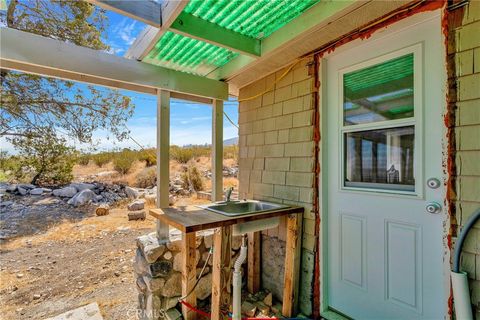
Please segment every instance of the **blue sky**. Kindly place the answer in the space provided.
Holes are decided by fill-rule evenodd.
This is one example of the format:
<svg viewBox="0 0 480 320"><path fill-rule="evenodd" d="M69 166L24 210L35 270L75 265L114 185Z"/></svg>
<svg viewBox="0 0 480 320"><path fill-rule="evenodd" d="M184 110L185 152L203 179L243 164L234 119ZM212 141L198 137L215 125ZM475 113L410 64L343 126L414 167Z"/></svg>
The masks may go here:
<svg viewBox="0 0 480 320"><path fill-rule="evenodd" d="M170 138L171 144L179 145L211 143L211 136L212 110L211 106L173 99L171 100ZM131 137L146 147L154 147L156 143L156 96L121 90L122 94L130 96L136 107L133 117L127 123L127 127L131 130ZM143 23L110 11L108 10L109 26L105 33L105 42L109 44L111 54L123 56L134 41L137 35L147 26ZM106 139L109 135L107 131L99 130L94 135L97 149L104 150L127 147L137 149L137 145L130 139L120 142L113 139ZM236 101L227 101L224 105L224 110L234 122L238 124L238 105ZM224 118L224 139L238 137L238 130ZM1 149L14 153L13 147L4 140L1 143Z"/></svg>

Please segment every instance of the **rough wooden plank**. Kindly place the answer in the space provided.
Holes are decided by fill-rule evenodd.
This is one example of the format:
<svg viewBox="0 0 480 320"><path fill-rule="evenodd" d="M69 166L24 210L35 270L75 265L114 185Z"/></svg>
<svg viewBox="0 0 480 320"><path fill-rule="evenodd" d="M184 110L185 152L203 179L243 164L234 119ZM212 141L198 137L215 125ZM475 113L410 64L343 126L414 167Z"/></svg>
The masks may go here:
<svg viewBox="0 0 480 320"><path fill-rule="evenodd" d="M212 320L216 320L223 319L222 310L228 311L231 303L231 252L232 230L232 226L222 227L215 230L213 242L214 247L213 262L212 289L211 316Z"/></svg>
<svg viewBox="0 0 480 320"><path fill-rule="evenodd" d="M228 99L228 84L221 82L157 66L128 59L103 52L26 32L8 28L0 28L0 68L15 70L28 73L34 73L52 77L114 87L118 83L122 83L122 87L149 93L154 89L160 89L184 93L191 95L224 100Z"/></svg>
<svg viewBox="0 0 480 320"><path fill-rule="evenodd" d="M287 216L287 231L286 250L285 261L284 282L283 301L282 314L286 317L291 317L297 314L298 293L298 289L300 273L301 239L302 229L302 214L291 214Z"/></svg>
<svg viewBox="0 0 480 320"><path fill-rule="evenodd" d="M212 201L219 201L223 200L223 100L214 100L212 108L212 164Z"/></svg>
<svg viewBox="0 0 480 320"><path fill-rule="evenodd" d="M282 216L294 213L302 213L305 209L301 207L290 207L273 211L239 216L227 216L223 215L193 206L183 206L179 207L150 209L149 214L158 219L163 221L181 231L186 233L221 227L241 223Z"/></svg>
<svg viewBox="0 0 480 320"><path fill-rule="evenodd" d="M248 233L248 260L247 287L249 292L253 294L258 292L260 290L261 282L261 231Z"/></svg>
<svg viewBox="0 0 480 320"><path fill-rule="evenodd" d="M182 236L183 247L182 252L183 257L182 266L182 296L186 295L192 291L196 280L196 235L193 231L193 233L183 233ZM190 309L183 305L182 304L182 309L183 319L188 320L196 320L196 313ZM186 302L195 307L197 302L194 290L185 300Z"/></svg>

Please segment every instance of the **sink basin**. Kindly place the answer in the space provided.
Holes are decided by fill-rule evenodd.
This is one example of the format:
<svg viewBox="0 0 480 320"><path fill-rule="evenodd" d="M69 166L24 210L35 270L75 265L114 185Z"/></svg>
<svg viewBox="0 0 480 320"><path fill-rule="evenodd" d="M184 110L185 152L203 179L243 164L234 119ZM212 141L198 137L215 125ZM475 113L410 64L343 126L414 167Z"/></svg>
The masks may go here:
<svg viewBox="0 0 480 320"><path fill-rule="evenodd" d="M213 203L205 205L200 205L198 207L227 216L235 216L266 212L289 207L285 205L261 201L245 200L247 201L235 201L227 202Z"/></svg>

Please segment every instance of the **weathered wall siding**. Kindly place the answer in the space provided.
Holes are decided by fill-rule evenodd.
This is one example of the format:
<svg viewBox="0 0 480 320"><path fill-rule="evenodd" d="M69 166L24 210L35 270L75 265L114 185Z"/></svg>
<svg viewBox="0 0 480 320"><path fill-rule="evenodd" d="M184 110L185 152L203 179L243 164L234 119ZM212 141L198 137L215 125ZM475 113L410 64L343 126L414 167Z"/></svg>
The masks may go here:
<svg viewBox="0 0 480 320"><path fill-rule="evenodd" d="M314 231L314 216L312 212L314 175L314 149L313 134L314 108L312 94L314 85L313 75L309 73L308 60L303 60L297 66L265 94L252 100L240 102L239 113L240 134L239 141L240 198L250 198L302 206L306 208L304 216L303 228L301 280L300 311L309 316L312 311L312 302L311 291L305 288L312 288L313 268L313 252L315 244ZM260 93L270 88L286 70L281 70L241 89L239 95L240 100ZM285 219L278 228L267 231L263 234L285 241ZM277 277L274 273L264 274L264 284L269 282L268 276Z"/></svg>
<svg viewBox="0 0 480 320"><path fill-rule="evenodd" d="M450 46L450 53L455 55L456 82L457 90L455 117L455 131L456 197L452 199L455 203L457 224L461 227L472 213L480 206L480 32L480 1L472 1L465 9L462 24L450 33L454 37L455 47ZM464 250L461 263L461 268L468 273L472 295L472 302L477 308L476 316L480 319L480 222L470 233L462 250Z"/></svg>

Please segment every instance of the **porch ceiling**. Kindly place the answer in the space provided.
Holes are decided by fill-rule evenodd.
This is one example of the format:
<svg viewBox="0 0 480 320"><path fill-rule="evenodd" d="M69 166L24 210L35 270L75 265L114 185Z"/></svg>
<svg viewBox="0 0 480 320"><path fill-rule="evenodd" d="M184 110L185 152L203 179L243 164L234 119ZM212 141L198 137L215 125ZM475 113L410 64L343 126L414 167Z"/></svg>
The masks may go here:
<svg viewBox="0 0 480 320"><path fill-rule="evenodd" d="M319 2L321 0L261 0L257 1L245 0L215 0L211 1L190 1L165 33L160 38L142 60L144 62L194 74L206 76L215 70L225 65L240 55L255 57L261 56L261 42L288 23Z"/></svg>
<svg viewBox="0 0 480 320"><path fill-rule="evenodd" d="M230 95L238 95L238 89L290 64L296 59L322 47L350 32L358 29L373 21L391 13L413 0L388 1L358 0L335 1L329 0L263 0L259 1L243 0L178 1L162 0L161 26L157 28L152 24L144 30L127 52L126 57L140 60L147 63L194 74L204 77L228 82Z"/></svg>

